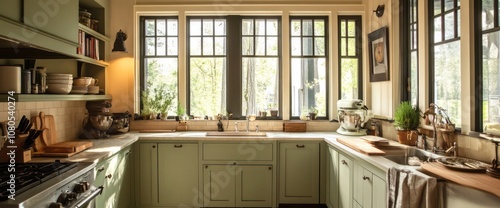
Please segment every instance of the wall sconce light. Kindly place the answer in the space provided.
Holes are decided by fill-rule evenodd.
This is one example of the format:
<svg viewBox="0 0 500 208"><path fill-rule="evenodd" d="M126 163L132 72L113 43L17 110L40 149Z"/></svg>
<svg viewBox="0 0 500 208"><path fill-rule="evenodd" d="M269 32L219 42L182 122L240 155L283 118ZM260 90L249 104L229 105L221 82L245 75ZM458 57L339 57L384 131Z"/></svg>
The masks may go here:
<svg viewBox="0 0 500 208"><path fill-rule="evenodd" d="M381 17L383 16L385 9L385 5L378 5L375 11L374 9L373 11L376 15L376 16L380 18Z"/></svg>
<svg viewBox="0 0 500 208"><path fill-rule="evenodd" d="M128 52L126 48L125 47L124 41L127 39L127 35L120 29L119 33L118 31L116 37L114 44L114 48L113 46L112 52L121 52L126 53Z"/></svg>

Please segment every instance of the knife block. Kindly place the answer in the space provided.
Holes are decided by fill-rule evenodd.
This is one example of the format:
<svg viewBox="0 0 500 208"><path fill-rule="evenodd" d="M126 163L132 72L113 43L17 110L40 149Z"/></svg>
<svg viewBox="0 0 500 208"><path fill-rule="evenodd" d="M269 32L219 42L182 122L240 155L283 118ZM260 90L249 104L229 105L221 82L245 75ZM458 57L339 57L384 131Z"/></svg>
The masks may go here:
<svg viewBox="0 0 500 208"><path fill-rule="evenodd" d="M21 147L24 143L26 138L27 138L28 134L19 134L21 135L16 134L15 140L15 144L11 144L9 139L8 139L4 142L3 146L0 151L0 163L12 163L12 159L17 163L26 163L30 161L31 161L31 149L25 150ZM12 151L16 151L15 152L14 154L8 154L12 152ZM10 147L17 147L15 148L8 148Z"/></svg>

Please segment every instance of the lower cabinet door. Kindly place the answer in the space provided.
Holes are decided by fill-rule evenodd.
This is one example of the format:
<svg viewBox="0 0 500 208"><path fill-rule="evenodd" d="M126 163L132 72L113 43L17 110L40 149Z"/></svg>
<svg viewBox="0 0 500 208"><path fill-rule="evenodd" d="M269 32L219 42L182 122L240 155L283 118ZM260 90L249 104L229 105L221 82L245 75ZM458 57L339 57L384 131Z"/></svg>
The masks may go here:
<svg viewBox="0 0 500 208"><path fill-rule="evenodd" d="M177 207L199 207L198 199L198 144L174 143L160 143L158 147L158 198L160 206Z"/></svg>
<svg viewBox="0 0 500 208"><path fill-rule="evenodd" d="M204 207L236 207L235 190L235 169L239 167L235 165L204 165L203 170L203 191Z"/></svg>
<svg viewBox="0 0 500 208"><path fill-rule="evenodd" d="M238 174L236 174L236 207L272 207L272 186L273 182L272 178L273 174L272 166L268 165L258 165L254 166L248 165L243 165L237 167Z"/></svg>
<svg viewBox="0 0 500 208"><path fill-rule="evenodd" d="M339 153L332 148L329 147L328 149L326 161L327 166L326 169L327 174L326 175L326 203L328 208L338 208L339 194L338 176L339 172L338 164Z"/></svg>
<svg viewBox="0 0 500 208"><path fill-rule="evenodd" d="M353 199L353 186L352 178L353 174L353 161L349 158L341 154L339 154L339 178L338 176L339 184L339 207L342 208L348 208L353 207L353 203L352 205Z"/></svg>
<svg viewBox="0 0 500 208"><path fill-rule="evenodd" d="M383 178L376 176L378 175L373 174L373 189L372 202L373 208L384 207L386 207L386 197L387 195L386 182Z"/></svg>

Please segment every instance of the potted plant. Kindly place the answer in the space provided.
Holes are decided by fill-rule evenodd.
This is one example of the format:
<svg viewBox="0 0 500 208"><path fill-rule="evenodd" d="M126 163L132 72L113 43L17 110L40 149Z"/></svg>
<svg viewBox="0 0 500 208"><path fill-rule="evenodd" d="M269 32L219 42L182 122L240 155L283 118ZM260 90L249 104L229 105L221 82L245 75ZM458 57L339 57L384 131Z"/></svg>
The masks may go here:
<svg viewBox="0 0 500 208"><path fill-rule="evenodd" d="M278 115L277 104L275 103L271 103L269 104L270 116L273 117L278 117Z"/></svg>
<svg viewBox="0 0 500 208"><path fill-rule="evenodd" d="M408 101L403 102L397 107L394 118L394 124L398 132L398 139L401 144L412 145L412 146L416 145L418 137L416 134L412 134L411 131L416 131L420 123L420 114L418 108L412 106Z"/></svg>
<svg viewBox="0 0 500 208"><path fill-rule="evenodd" d="M313 105L311 108L310 106L309 112L309 116L311 120L315 120L317 115L318 111Z"/></svg>
<svg viewBox="0 0 500 208"><path fill-rule="evenodd" d="M146 90L141 92L141 99L142 105L141 116L143 120L151 120L155 119L154 112L153 108L154 108L153 100L152 99L150 94L151 94L149 90Z"/></svg>
<svg viewBox="0 0 500 208"><path fill-rule="evenodd" d="M188 120L188 116L186 114L185 108L183 106L179 105L178 104L177 111L176 121L183 121Z"/></svg>
<svg viewBox="0 0 500 208"><path fill-rule="evenodd" d="M153 100L155 108L160 115L161 120L167 120L168 115L168 111L169 111L173 101L175 97L174 93L167 90L165 85L161 85L153 90L154 94L153 96Z"/></svg>

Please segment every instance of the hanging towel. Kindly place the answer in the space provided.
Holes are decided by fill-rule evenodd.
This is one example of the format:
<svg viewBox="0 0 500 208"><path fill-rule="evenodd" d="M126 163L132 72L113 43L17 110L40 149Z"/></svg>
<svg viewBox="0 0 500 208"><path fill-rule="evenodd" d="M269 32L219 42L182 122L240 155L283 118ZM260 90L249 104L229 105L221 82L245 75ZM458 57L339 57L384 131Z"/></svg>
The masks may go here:
<svg viewBox="0 0 500 208"><path fill-rule="evenodd" d="M443 207L440 203L441 192L437 190L439 189L436 178L426 175L418 171L409 169L403 169L395 167L390 167L387 173L387 208L434 208Z"/></svg>

